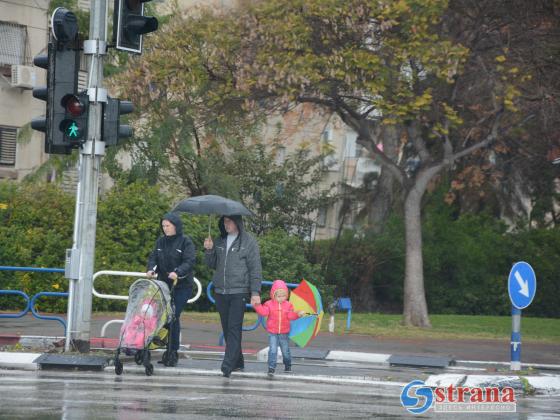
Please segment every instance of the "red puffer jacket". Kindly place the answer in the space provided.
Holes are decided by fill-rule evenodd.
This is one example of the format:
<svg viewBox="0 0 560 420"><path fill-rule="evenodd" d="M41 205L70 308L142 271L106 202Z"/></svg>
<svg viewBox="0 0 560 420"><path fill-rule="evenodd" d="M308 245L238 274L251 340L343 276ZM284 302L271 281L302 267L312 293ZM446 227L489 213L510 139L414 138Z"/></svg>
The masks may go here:
<svg viewBox="0 0 560 420"><path fill-rule="evenodd" d="M279 302L272 298L263 304L259 304L254 306L255 311L262 316L267 317L266 328L269 333L276 334L287 334L290 330L290 321L300 318L294 310L293 305L288 301ZM280 280L274 280L271 290L271 296L274 297L276 291L283 288L288 293L288 289L284 281Z"/></svg>

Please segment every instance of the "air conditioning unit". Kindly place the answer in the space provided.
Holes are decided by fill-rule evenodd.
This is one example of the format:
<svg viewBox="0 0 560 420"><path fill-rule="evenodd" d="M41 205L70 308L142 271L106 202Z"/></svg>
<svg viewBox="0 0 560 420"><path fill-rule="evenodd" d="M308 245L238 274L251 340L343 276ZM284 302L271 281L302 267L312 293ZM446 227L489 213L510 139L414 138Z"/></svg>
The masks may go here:
<svg viewBox="0 0 560 420"><path fill-rule="evenodd" d="M31 89L36 86L36 69L30 66L18 65L13 65L11 68L11 83L12 87L16 87L26 89Z"/></svg>

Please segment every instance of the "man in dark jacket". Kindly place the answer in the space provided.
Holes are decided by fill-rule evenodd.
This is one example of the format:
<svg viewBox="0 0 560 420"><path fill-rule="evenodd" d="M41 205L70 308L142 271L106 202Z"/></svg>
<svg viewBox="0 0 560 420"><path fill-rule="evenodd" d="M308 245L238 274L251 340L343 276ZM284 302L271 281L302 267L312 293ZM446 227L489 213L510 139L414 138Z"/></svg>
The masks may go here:
<svg viewBox="0 0 560 420"><path fill-rule="evenodd" d="M210 237L206 238L204 243L206 264L215 270L212 280L215 288L215 298L226 343L225 353L221 369L225 377L229 377L232 371L244 369L244 360L241 347L242 329L245 307L247 303L256 304L260 303L260 295L262 276L262 271L259 248L256 240L244 230L241 216L225 216L220 219L219 224L221 235L213 241Z"/></svg>
<svg viewBox="0 0 560 420"><path fill-rule="evenodd" d="M170 327L171 340L170 345L171 353L167 354L163 361L166 366L176 366L178 358L177 352L180 344L180 316L188 299L192 296L193 274L193 269L195 262L195 248L191 239L183 234L183 225L180 217L172 213L168 213L161 220L161 227L163 235L157 239L154 250L150 254L147 266L147 275L151 277L157 275L158 280L164 281L173 292L175 308L175 321Z"/></svg>

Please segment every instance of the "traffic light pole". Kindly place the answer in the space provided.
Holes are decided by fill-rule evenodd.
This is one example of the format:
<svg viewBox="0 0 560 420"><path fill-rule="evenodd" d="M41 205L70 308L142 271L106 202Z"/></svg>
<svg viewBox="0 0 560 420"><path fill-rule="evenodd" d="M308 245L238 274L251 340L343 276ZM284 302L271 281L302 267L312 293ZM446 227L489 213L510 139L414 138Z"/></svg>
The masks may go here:
<svg viewBox="0 0 560 420"><path fill-rule="evenodd" d="M102 88L103 76L103 58L107 50L107 23L108 0L92 0L90 8L90 39L84 42L84 52L88 57L88 79L89 113L87 139L80 150L79 183L77 191L76 212L74 228L74 243L69 259L78 265L78 270L69 270L76 274L70 275L67 336L65 350L75 349L81 352L88 352L90 348L93 278L95 247L98 192L101 169L101 159L105 152L105 144L102 140L103 103L107 101L107 90Z"/></svg>

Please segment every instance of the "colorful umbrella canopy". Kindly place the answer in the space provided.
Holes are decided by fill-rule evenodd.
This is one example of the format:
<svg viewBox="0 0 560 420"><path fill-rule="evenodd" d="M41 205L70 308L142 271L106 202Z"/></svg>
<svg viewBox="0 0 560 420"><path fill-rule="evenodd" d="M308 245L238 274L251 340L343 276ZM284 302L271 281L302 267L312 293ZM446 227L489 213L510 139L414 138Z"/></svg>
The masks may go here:
<svg viewBox="0 0 560 420"><path fill-rule="evenodd" d="M292 290L289 299L293 306L295 311L305 311L308 315L291 322L291 327L289 337L294 343L300 347L305 347L319 332L322 319L324 314L322 302L320 294L317 288L306 280L302 280L299 286Z"/></svg>

